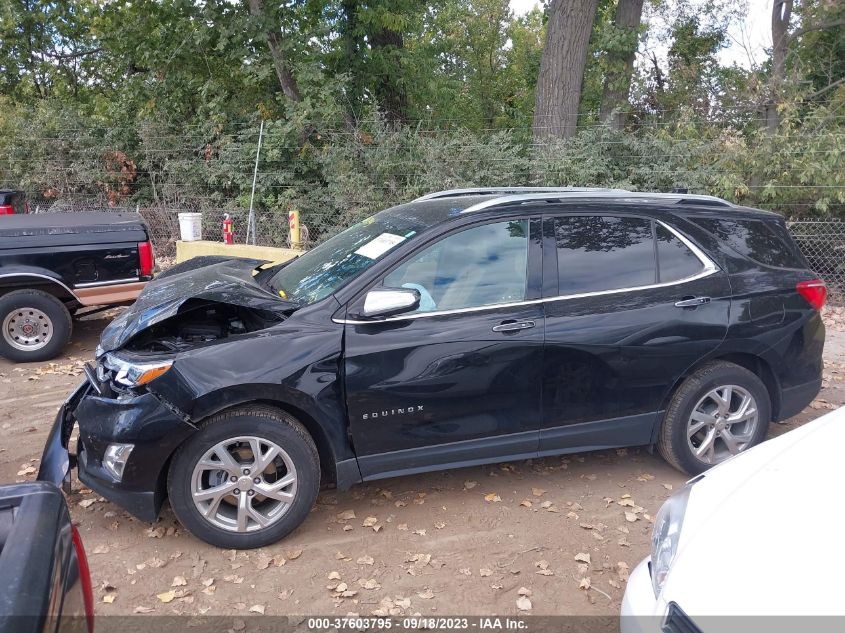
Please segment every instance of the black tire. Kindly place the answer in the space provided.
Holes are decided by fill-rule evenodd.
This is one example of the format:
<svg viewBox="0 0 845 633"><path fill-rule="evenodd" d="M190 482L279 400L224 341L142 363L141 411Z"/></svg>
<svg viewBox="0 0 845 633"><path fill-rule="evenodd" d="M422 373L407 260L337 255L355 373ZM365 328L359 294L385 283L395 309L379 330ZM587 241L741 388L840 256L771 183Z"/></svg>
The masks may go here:
<svg viewBox="0 0 845 633"><path fill-rule="evenodd" d="M6 293L0 297L0 326L5 326L0 335L0 355L14 362L37 362L49 360L59 355L70 340L72 329L72 321L70 313L63 303L56 297L44 291L33 289L23 289ZM20 345L24 345L21 338L16 338L18 333L15 329L15 317L26 318L22 311L25 308L31 308L42 313L36 320L39 327L46 327L45 332L49 332L49 339L45 345L39 347L37 342L33 342L33 350L14 346L13 341ZM20 311L18 315L14 315L16 311Z"/></svg>
<svg viewBox="0 0 845 633"><path fill-rule="evenodd" d="M673 395L662 422L657 445L660 453L667 462L677 469L690 475L700 474L718 463L709 463L698 458L689 444L687 435L693 410L701 399L709 392L718 387L728 385L736 385L746 390L755 399L758 416L757 423L751 434L751 439L740 450L745 450L761 442L765 438L771 418L771 401L767 388L760 378L752 372L736 364L724 361L713 361L705 364L684 380Z"/></svg>
<svg viewBox="0 0 845 633"><path fill-rule="evenodd" d="M174 265L168 268L155 276L155 280L169 277L181 273L197 269L211 265L231 260L234 257L215 255L208 255L195 257Z"/></svg>
<svg viewBox="0 0 845 633"><path fill-rule="evenodd" d="M228 549L251 549L269 545L281 539L298 527L307 516L316 500L320 484L320 466L318 452L313 440L305 428L294 418L281 410L261 405L250 405L224 411L211 417L202 424L199 431L189 438L176 452L171 462L167 484L171 507L182 525L195 536L215 546ZM194 468L206 452L219 443L240 436L254 436L274 443L283 448L292 461L296 471L296 492L293 500L283 515L270 525L252 532L237 532L218 527L204 517L193 501L192 492Z"/></svg>

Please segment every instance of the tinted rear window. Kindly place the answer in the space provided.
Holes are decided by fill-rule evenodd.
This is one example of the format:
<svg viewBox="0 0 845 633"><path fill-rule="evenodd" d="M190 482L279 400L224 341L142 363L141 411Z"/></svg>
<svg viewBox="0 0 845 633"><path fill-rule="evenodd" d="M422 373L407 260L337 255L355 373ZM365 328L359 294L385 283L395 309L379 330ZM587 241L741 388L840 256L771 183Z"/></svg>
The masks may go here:
<svg viewBox="0 0 845 633"><path fill-rule="evenodd" d="M692 219L697 224L705 229L739 253L759 263L769 266L784 268L803 268L804 264L794 248L788 242L788 236L779 236L767 222L760 220L741 219L736 220L703 218Z"/></svg>
<svg viewBox="0 0 845 633"><path fill-rule="evenodd" d="M659 272L659 281L663 283L675 281L694 276L702 271L703 265L696 255L675 235L663 226L658 224L656 228L657 248Z"/></svg>
<svg viewBox="0 0 845 633"><path fill-rule="evenodd" d="M656 267L651 220L639 218L603 216L569 216L554 219L557 248L560 296L650 285L656 282Z"/></svg>

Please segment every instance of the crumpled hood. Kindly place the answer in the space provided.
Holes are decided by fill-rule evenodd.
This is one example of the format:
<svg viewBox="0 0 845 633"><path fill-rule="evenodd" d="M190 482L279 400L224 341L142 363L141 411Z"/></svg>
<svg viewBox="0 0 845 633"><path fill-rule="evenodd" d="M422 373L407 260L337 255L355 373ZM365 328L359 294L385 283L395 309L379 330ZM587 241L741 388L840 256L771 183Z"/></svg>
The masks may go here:
<svg viewBox="0 0 845 633"><path fill-rule="evenodd" d="M252 274L256 267L266 262L262 260L234 258L229 260L167 276L161 279L155 279L148 283L133 305L107 326L101 336L100 346L103 352L109 352L120 348L139 332L176 314L185 302L192 299L212 301L270 311L278 311L292 308L296 305L257 285Z"/></svg>

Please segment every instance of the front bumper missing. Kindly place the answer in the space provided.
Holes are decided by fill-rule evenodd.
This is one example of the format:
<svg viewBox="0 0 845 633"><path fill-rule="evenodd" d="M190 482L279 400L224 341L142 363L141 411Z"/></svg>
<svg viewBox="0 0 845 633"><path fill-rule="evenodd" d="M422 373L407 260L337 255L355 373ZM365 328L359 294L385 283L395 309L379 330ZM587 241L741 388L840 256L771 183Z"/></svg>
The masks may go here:
<svg viewBox="0 0 845 633"><path fill-rule="evenodd" d="M197 429L193 425L183 420L151 393L130 397L110 398L99 396L87 378L71 395L61 407L49 435L42 457L38 478L70 489L70 469L76 465L80 481L102 496L120 506L141 520L152 522L157 518L166 493L166 473L170 457L179 445ZM127 463L121 481L116 480L104 467L102 461L106 449L110 443L130 443L135 445L132 455ZM78 456L69 453L69 442L75 424L79 425Z"/></svg>

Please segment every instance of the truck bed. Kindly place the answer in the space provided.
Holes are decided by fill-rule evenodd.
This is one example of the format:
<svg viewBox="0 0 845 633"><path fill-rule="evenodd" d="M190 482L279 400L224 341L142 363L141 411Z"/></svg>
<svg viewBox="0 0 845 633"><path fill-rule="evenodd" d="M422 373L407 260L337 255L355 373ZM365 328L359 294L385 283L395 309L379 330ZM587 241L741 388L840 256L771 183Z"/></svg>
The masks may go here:
<svg viewBox="0 0 845 633"><path fill-rule="evenodd" d="M46 213L3 216L0 220L0 250L81 244L93 244L131 242L147 241L144 220L136 213L85 212L83 213Z"/></svg>

